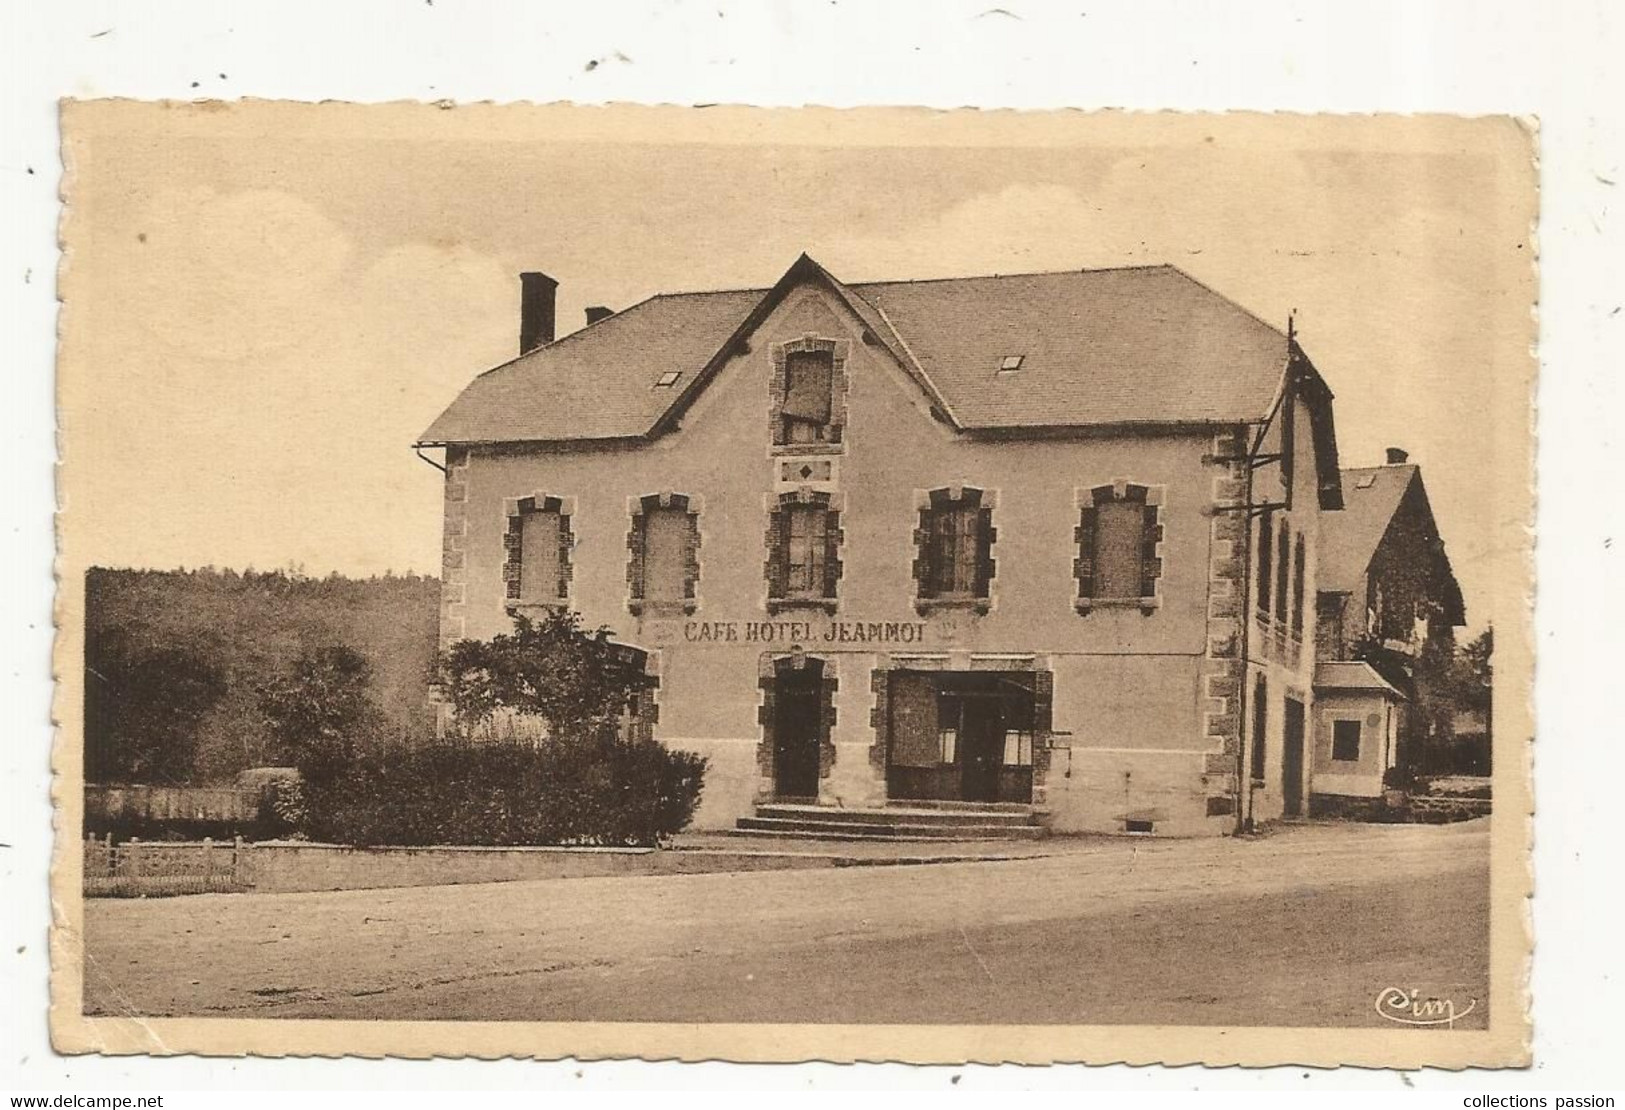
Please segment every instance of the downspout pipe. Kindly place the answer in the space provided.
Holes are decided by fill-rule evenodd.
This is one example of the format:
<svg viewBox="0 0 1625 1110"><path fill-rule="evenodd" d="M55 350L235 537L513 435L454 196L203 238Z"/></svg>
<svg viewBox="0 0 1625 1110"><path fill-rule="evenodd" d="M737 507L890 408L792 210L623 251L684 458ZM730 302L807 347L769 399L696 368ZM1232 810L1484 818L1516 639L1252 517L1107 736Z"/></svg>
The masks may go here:
<svg viewBox="0 0 1625 1110"><path fill-rule="evenodd" d="M1235 832L1239 834L1251 831L1252 825L1253 791L1247 759L1250 722L1248 711L1249 694L1253 684L1248 664L1252 601L1251 588L1253 577L1253 464L1262 435L1253 438L1243 460L1244 471L1242 569L1242 584L1239 614L1240 624L1238 696L1238 747L1237 784L1238 800ZM1259 738L1253 735L1252 744L1258 743Z"/></svg>
<svg viewBox="0 0 1625 1110"><path fill-rule="evenodd" d="M432 466L443 474L447 473L447 467L427 456L423 454L422 448L422 444L413 444L413 450L417 457L426 463Z"/></svg>

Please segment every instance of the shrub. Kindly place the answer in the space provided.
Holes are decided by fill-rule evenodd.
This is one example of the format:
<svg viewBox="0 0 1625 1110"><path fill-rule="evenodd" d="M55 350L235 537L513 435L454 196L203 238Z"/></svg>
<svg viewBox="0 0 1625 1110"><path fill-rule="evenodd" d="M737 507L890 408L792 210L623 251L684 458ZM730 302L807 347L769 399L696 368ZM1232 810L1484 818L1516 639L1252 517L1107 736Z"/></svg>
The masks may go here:
<svg viewBox="0 0 1625 1110"><path fill-rule="evenodd" d="M667 839L690 821L699 800L706 759L693 753L669 750L654 742L556 737L540 743L511 739L474 743L456 736L418 743L381 745L359 752L331 778L305 783L306 831L315 840L357 845L654 845Z"/></svg>
<svg viewBox="0 0 1625 1110"><path fill-rule="evenodd" d="M486 641L462 640L452 645L439 659L438 674L441 690L453 706L458 722L466 728L486 724L502 712L539 720L549 734L608 739L619 730L623 713L636 694L651 685L640 653L612 642L607 627L588 632L581 627L579 613L555 610L534 621L522 615L515 616L515 631Z"/></svg>

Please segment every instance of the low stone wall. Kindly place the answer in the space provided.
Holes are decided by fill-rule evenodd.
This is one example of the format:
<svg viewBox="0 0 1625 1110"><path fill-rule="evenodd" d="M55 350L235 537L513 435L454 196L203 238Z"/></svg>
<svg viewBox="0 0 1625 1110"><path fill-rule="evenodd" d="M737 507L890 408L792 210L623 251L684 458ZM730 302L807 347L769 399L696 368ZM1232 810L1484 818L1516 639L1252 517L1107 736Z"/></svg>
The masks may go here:
<svg viewBox="0 0 1625 1110"><path fill-rule="evenodd" d="M363 848L300 842L260 842L249 850L249 887L257 893L340 890L592 877L628 874L676 874L834 866L829 858L809 856L790 859L760 852L690 851L632 848L516 847L397 847Z"/></svg>

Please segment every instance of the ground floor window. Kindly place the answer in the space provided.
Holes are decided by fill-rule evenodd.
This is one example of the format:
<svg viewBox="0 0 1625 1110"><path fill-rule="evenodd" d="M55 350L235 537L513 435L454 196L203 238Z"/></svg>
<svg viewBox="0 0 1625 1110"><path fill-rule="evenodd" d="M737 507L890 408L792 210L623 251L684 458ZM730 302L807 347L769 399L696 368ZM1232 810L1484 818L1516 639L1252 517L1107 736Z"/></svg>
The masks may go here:
<svg viewBox="0 0 1625 1110"><path fill-rule="evenodd" d="M1333 724L1332 751L1331 756L1334 761L1344 761L1353 762L1358 761L1360 754L1361 722L1357 720L1335 720Z"/></svg>
<svg viewBox="0 0 1625 1110"><path fill-rule="evenodd" d="M924 672L898 671L887 674L887 787L891 798L1027 802L1032 800L1034 756L1038 745L1039 702L1037 676L1032 672Z"/></svg>

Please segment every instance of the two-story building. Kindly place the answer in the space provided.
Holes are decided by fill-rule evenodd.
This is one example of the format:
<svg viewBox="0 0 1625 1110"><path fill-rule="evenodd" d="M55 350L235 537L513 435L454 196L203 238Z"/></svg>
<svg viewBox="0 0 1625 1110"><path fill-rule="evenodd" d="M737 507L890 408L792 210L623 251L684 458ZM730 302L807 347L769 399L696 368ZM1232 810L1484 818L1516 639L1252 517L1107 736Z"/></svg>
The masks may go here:
<svg viewBox="0 0 1625 1110"><path fill-rule="evenodd" d="M445 452L442 642L508 631L512 615L568 605L639 652L657 682L645 722L660 741L710 757L698 827L725 827L775 798L856 810L908 803L1032 805L1059 831L1220 833L1303 808L1310 783L1304 729L1313 696L1318 517L1342 504L1329 390L1294 340L1172 266L846 285L804 255L771 288L659 295L618 312L589 311L589 325L554 342L552 279L525 277L519 358L477 377L420 439Z"/></svg>
<svg viewBox="0 0 1625 1110"><path fill-rule="evenodd" d="M1321 706L1315 728L1315 793L1327 799L1375 797L1381 793L1384 772L1400 764L1420 769L1428 765L1428 749L1448 749L1456 707L1448 686L1455 645L1454 630L1465 623L1464 602L1433 513L1420 470L1401 448L1388 448L1385 466L1343 469L1344 508L1321 517L1322 564L1317 589L1316 653L1320 663L1315 683Z"/></svg>

